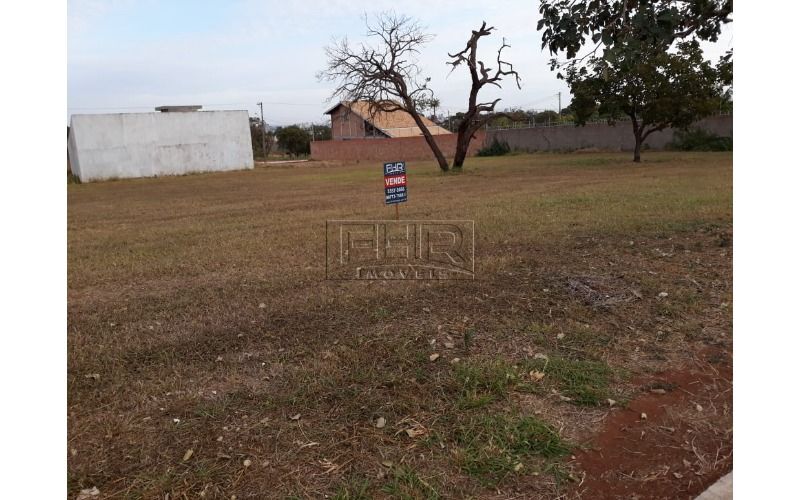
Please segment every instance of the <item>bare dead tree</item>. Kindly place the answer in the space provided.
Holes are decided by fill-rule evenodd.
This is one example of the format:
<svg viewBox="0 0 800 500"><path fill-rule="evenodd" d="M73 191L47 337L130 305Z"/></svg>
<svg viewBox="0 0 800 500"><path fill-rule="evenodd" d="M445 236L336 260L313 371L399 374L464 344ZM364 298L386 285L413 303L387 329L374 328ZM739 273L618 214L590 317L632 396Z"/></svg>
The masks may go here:
<svg viewBox="0 0 800 500"><path fill-rule="evenodd" d="M408 112L413 118L443 171L450 169L448 163L418 111L420 104L432 98L434 93L427 87L431 78L423 78L416 59L421 47L432 39L432 35L426 33L414 19L392 13L380 13L372 23L365 17L368 37L372 37L378 42L376 46L363 43L352 47L346 38L336 41L325 49L328 60L326 69L317 74L318 80L337 82L337 86L330 97L346 101L366 101L370 103L369 112L373 117L379 113L389 113L403 110Z"/></svg>
<svg viewBox="0 0 800 500"><path fill-rule="evenodd" d="M500 82L507 76L513 76L517 87L521 89L521 81L518 73L513 68L512 64L502 59L502 50L509 47L504 38L502 44L497 53L495 69L488 67L481 61L477 59L478 43L481 37L489 36L495 28L486 26L485 20L479 30L474 30L464 49L457 53L447 55L454 60L447 63L452 66L451 72L462 64L466 64L470 72L472 82L469 96L468 109L458 128L457 145L453 163L453 168L461 168L465 160L470 142L476 132L494 116L494 109L500 98L490 102L478 102L478 93L486 85L494 85L502 89Z"/></svg>

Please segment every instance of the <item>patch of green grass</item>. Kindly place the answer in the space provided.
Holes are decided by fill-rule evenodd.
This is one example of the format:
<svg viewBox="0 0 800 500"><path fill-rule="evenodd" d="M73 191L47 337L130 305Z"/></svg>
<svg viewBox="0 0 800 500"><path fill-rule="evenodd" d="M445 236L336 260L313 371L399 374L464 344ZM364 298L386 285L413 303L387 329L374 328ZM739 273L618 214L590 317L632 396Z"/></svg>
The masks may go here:
<svg viewBox="0 0 800 500"><path fill-rule="evenodd" d="M547 360L537 359L526 362L526 369L539 371L546 374L542 382L528 386L534 388L540 385L554 387L563 395L570 398L574 404L588 406L598 406L608 398L609 388L614 372L605 362L573 360L561 358L551 358Z"/></svg>
<svg viewBox="0 0 800 500"><path fill-rule="evenodd" d="M441 496L433 485L423 479L412 469L408 467L400 466L392 470L387 484L381 490L392 498L402 500L415 500L419 499L432 500L438 500Z"/></svg>
<svg viewBox="0 0 800 500"><path fill-rule="evenodd" d="M384 319L390 316L390 311L387 309L381 306L380 306L374 311L373 316L376 319Z"/></svg>
<svg viewBox="0 0 800 500"><path fill-rule="evenodd" d="M456 405L461 409L471 409L483 407L498 398L505 397L510 387L516 383L518 378L515 368L500 359L495 361L475 361L456 364L453 369L453 375L459 395Z"/></svg>
<svg viewBox="0 0 800 500"><path fill-rule="evenodd" d="M371 485L370 480L363 478L349 478L346 483L340 486L331 498L334 500L368 500L374 497L368 493Z"/></svg>
<svg viewBox="0 0 800 500"><path fill-rule="evenodd" d="M536 321L531 323L527 326L526 331L536 338L544 337L548 337L552 334L554 334L555 329L553 325L544 323L542 322Z"/></svg>
<svg viewBox="0 0 800 500"><path fill-rule="evenodd" d="M613 337L607 333L596 330L577 323L563 333L566 333L561 339L557 338L558 333L553 326L536 322L528 326L527 331L535 342L550 352L558 352L559 356L571 359L594 359L598 351L608 347L613 342Z"/></svg>
<svg viewBox="0 0 800 500"><path fill-rule="evenodd" d="M535 417L511 417L499 415L474 417L459 427L456 437L457 442L461 449L459 454L460 466L467 474L476 478L485 486L493 486L501 481L528 457L536 456L551 460L569 453L571 445L562 439L556 430Z"/></svg>
<svg viewBox="0 0 800 500"><path fill-rule="evenodd" d="M563 159L555 162L556 164L566 166L574 166L578 167L585 166L602 166L618 164L621 161L616 157L608 157L593 155L570 155Z"/></svg>
<svg viewBox="0 0 800 500"><path fill-rule="evenodd" d="M557 485L560 486L568 481L574 481L575 479L570 473L561 463L556 462L552 462L545 466L543 472L548 473L553 477Z"/></svg>
<svg viewBox="0 0 800 500"><path fill-rule="evenodd" d="M518 196L511 191L505 198L484 203L475 221L482 229L482 234L489 239L501 239L512 233L521 239L534 239L544 234L562 234L586 229L623 237L632 233L668 232L685 231L713 221L731 202L730 190L721 185L712 188L710 184L683 176L657 177L642 176L623 185L600 182L587 184L567 194L554 192L539 196ZM608 166L581 167L588 175L608 171ZM623 189L633 194L626 194Z"/></svg>
<svg viewBox="0 0 800 500"><path fill-rule="evenodd" d="M588 167L599 167L619 165L630 161L628 157L624 156L621 159L618 155L598 153L589 154L583 153L566 153L563 160L554 160L553 164L561 166ZM645 157L646 163L666 163L676 160L677 156L662 152L658 156L649 154ZM686 160L685 156L680 158Z"/></svg>

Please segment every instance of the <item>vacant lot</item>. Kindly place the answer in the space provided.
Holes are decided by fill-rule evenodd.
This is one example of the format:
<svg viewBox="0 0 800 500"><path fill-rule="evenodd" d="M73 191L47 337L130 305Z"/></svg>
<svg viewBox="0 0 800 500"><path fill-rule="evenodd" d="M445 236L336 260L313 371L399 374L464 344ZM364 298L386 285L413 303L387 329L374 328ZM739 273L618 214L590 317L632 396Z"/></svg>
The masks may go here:
<svg viewBox="0 0 800 500"><path fill-rule="evenodd" d="M68 452L70 496L96 485L104 498L378 498L632 498L690 498L732 467L731 315L732 179L730 154L648 153L642 165L631 164L628 154L533 155L470 159L465 173L442 175L432 163L409 163L409 202L401 207L402 218L476 220L476 280L411 282L338 282L325 280L325 219L393 218L394 210L383 206L381 164L329 165L313 163L222 174L69 185Z"/></svg>

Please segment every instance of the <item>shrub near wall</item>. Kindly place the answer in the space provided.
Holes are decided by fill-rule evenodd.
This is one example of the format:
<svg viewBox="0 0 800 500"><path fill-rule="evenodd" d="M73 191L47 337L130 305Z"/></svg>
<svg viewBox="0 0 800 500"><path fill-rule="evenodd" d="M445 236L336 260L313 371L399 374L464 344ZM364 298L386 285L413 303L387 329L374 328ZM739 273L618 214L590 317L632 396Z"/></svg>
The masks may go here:
<svg viewBox="0 0 800 500"><path fill-rule="evenodd" d="M675 132L673 141L667 145L669 149L684 151L733 151L733 141L732 137L722 137L701 128L694 127L684 131L679 130Z"/></svg>
<svg viewBox="0 0 800 500"><path fill-rule="evenodd" d="M511 149L508 143L504 141L500 141L495 137L492 141L490 145L485 147L481 149L477 152L476 156L482 157L491 156L501 156L510 153Z"/></svg>

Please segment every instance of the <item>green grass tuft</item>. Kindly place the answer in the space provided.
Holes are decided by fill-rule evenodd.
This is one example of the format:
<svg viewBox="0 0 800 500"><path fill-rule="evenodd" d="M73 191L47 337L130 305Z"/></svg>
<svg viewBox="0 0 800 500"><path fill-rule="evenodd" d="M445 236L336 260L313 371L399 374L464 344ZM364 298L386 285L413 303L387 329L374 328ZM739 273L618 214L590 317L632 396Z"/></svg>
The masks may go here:
<svg viewBox="0 0 800 500"><path fill-rule="evenodd" d="M363 478L350 478L345 484L341 485L332 497L332 500L368 500L374 497L368 493L371 485L370 480Z"/></svg>
<svg viewBox="0 0 800 500"><path fill-rule="evenodd" d="M518 379L515 368L500 359L495 361L466 362L455 365L453 375L459 395L456 405L461 409L472 409L482 407L497 399L505 396Z"/></svg>
<svg viewBox="0 0 800 500"><path fill-rule="evenodd" d="M442 497L433 486L419 476L415 471L408 467L400 466L392 470L391 474L387 483L381 490L392 498L402 500L416 500L420 499L431 500L437 500Z"/></svg>
<svg viewBox="0 0 800 500"><path fill-rule="evenodd" d="M539 371L545 373L545 377L541 383L547 386L552 386L565 396L571 398L574 404L589 406L598 406L608 398L609 388L614 372L605 362L572 360L560 358L552 358L548 360L537 359L526 362L526 369Z"/></svg>
<svg viewBox="0 0 800 500"><path fill-rule="evenodd" d="M492 486L497 484L527 457L536 456L548 459L555 459L569 453L571 448L570 444L563 440L555 429L535 417L510 417L500 416L482 416L473 418L463 425L459 427L456 438L458 444L461 448L460 459L460 466L466 473L476 478L485 486Z"/></svg>

